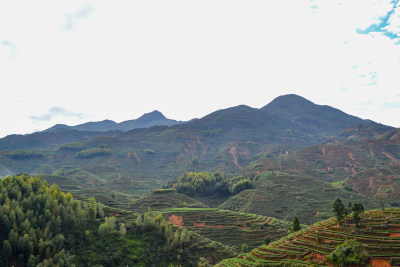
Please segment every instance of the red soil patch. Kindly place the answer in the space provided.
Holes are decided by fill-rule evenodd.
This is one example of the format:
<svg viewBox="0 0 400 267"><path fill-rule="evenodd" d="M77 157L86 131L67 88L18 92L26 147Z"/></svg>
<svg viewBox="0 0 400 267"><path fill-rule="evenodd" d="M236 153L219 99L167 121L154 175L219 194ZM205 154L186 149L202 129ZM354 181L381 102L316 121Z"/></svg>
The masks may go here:
<svg viewBox="0 0 400 267"><path fill-rule="evenodd" d="M139 164L141 161L140 157L136 154L136 152L131 153L133 154L138 162Z"/></svg>
<svg viewBox="0 0 400 267"><path fill-rule="evenodd" d="M182 216L178 216L173 214L174 215L169 216L167 220L167 222L168 222L178 227L182 228L183 226L183 220Z"/></svg>
<svg viewBox="0 0 400 267"><path fill-rule="evenodd" d="M399 164L400 162L394 157L388 153L386 152L382 152L382 154L383 154L390 159L396 164Z"/></svg>
<svg viewBox="0 0 400 267"><path fill-rule="evenodd" d="M239 165L238 160L236 155L237 151L235 146L232 146L230 150L230 153L233 157L233 161L235 165L238 169L243 169L243 167Z"/></svg>
<svg viewBox="0 0 400 267"><path fill-rule="evenodd" d="M349 152L348 154L351 159L351 160L355 161L355 159L352 153L353 152Z"/></svg>
<svg viewBox="0 0 400 267"><path fill-rule="evenodd" d="M204 143L202 142L201 141L199 137L200 136L196 136L196 139L198 143L199 143L202 148L202 156L204 156L206 152L206 147Z"/></svg>
<svg viewBox="0 0 400 267"><path fill-rule="evenodd" d="M383 259L371 258L370 263L371 265L369 266L374 267L390 267L391 265L389 260L387 259Z"/></svg>
<svg viewBox="0 0 400 267"><path fill-rule="evenodd" d="M326 261L326 257L323 255L312 251L307 255L311 256L312 260L320 264L324 264Z"/></svg>
<svg viewBox="0 0 400 267"><path fill-rule="evenodd" d="M389 232L389 237L400 237L400 233L395 233L391 232L390 234Z"/></svg>

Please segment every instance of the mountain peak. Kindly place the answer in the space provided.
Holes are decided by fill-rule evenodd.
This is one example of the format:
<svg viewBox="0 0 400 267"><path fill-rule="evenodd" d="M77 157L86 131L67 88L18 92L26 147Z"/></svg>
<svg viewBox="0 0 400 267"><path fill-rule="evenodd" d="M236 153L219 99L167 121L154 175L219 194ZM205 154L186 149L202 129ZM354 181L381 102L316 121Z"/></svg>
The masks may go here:
<svg viewBox="0 0 400 267"><path fill-rule="evenodd" d="M288 94L286 95L282 95L276 98L267 105L262 108L263 109L269 109L272 107L294 107L294 106L298 107L311 106L315 105L314 103L310 101L305 98L295 94Z"/></svg>
<svg viewBox="0 0 400 267"><path fill-rule="evenodd" d="M323 129L334 132L338 132L355 124L363 124L366 122L359 118L352 116L332 107L325 105L318 105L300 96L293 94L283 95L276 98L267 105L260 109L269 114L285 120L289 120L298 127L306 131L312 128L323 130Z"/></svg>
<svg viewBox="0 0 400 267"><path fill-rule="evenodd" d="M160 111L156 110L153 111L148 113L143 114L141 117L137 118L140 119L144 119L142 118L153 119L166 119L166 118Z"/></svg>

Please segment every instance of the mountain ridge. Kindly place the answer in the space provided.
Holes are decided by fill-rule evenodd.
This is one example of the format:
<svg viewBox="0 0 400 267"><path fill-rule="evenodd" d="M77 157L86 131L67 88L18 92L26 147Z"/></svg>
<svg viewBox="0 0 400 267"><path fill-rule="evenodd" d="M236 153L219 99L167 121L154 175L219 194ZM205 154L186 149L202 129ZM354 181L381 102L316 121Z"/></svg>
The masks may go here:
<svg viewBox="0 0 400 267"><path fill-rule="evenodd" d="M165 125L170 126L184 122L166 118L159 110L155 110L144 114L136 119L128 120L118 123L114 121L107 119L101 121L89 122L84 123L73 126L69 126L64 124L57 124L43 131L44 132L49 132L69 130L88 131L97 131L104 132L112 130L127 131L138 128L145 128L158 125Z"/></svg>

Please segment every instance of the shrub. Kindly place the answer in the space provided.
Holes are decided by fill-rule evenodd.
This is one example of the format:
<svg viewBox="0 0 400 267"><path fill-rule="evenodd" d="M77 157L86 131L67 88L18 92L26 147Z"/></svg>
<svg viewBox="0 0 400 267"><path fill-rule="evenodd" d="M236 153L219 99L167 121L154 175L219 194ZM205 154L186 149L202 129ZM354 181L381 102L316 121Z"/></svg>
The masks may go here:
<svg viewBox="0 0 400 267"><path fill-rule="evenodd" d="M335 251L334 251L329 255L326 258L328 262L341 266L350 265L359 265L364 266L367 261L369 256L364 249L361 243L353 239L350 239L336 247Z"/></svg>

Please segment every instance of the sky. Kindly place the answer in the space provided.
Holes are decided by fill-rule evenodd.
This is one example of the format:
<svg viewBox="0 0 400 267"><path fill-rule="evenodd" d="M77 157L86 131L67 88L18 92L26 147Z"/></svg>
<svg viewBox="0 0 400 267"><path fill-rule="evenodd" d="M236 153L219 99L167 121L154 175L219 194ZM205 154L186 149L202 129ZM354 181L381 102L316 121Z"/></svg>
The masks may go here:
<svg viewBox="0 0 400 267"><path fill-rule="evenodd" d="M183 120L202 117L216 110L243 104L256 108L263 107L279 95L298 94L317 104L332 106L352 115L400 128L400 1L352 0L302 0L268 1L204 0L94 1L6 1L0 1L0 91L1 95L0 138L9 134L25 134L46 129L58 123L73 125L90 121L109 119L119 122L137 118L145 113L158 109L168 118Z"/></svg>

